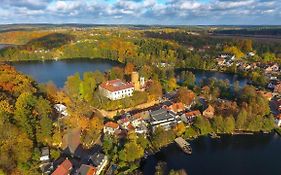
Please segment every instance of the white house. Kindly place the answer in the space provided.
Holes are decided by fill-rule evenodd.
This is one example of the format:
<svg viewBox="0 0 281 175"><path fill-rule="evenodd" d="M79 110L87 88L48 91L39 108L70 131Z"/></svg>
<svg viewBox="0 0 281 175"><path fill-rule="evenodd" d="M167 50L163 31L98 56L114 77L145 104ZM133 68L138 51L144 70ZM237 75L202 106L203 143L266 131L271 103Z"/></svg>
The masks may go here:
<svg viewBox="0 0 281 175"><path fill-rule="evenodd" d="M48 147L44 147L43 149L42 147L41 154L40 161L45 162L45 161L49 161L50 160L49 153L49 148Z"/></svg>
<svg viewBox="0 0 281 175"><path fill-rule="evenodd" d="M58 113L64 116L68 116L67 109L67 107L65 105L61 104L55 104L54 107Z"/></svg>
<svg viewBox="0 0 281 175"><path fill-rule="evenodd" d="M132 96L135 89L133 84L131 83L126 83L119 79L115 79L117 80L112 80L102 83L99 87L99 89L102 95L103 95L111 100L116 100L124 98L130 96Z"/></svg>
<svg viewBox="0 0 281 175"><path fill-rule="evenodd" d="M281 114L280 114L276 117L275 121L277 126L280 127L281 127Z"/></svg>
<svg viewBox="0 0 281 175"><path fill-rule="evenodd" d="M108 122L104 125L104 129L103 130L105 134L115 134L113 133L119 129L119 125L116 123L112 122Z"/></svg>

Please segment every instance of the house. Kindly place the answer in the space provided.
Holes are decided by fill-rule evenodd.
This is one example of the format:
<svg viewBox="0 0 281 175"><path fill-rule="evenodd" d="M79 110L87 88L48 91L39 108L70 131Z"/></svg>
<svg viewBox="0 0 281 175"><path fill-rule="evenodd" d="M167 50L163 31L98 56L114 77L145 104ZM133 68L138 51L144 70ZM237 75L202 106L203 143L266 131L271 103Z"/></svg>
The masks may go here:
<svg viewBox="0 0 281 175"><path fill-rule="evenodd" d="M95 166L96 170L96 175L99 175L108 163L108 159L107 156L101 153L96 153L92 155L91 155L89 159L89 162L93 165Z"/></svg>
<svg viewBox="0 0 281 175"><path fill-rule="evenodd" d="M115 132L119 129L119 125L117 123L113 122L108 122L104 125L103 132L106 134L110 134L110 135L115 133L113 132Z"/></svg>
<svg viewBox="0 0 281 175"><path fill-rule="evenodd" d="M281 127L281 114L280 114L276 116L275 122L278 127Z"/></svg>
<svg viewBox="0 0 281 175"><path fill-rule="evenodd" d="M160 110L151 111L150 114L150 120L149 122L151 126L153 131L158 127L160 126L167 130L172 129L170 128L178 123L176 116L176 114L165 109L158 109Z"/></svg>
<svg viewBox="0 0 281 175"><path fill-rule="evenodd" d="M177 103L173 103L173 104L169 106L165 106L166 109L172 112L176 113L181 112L185 110L185 105L183 103L179 102Z"/></svg>
<svg viewBox="0 0 281 175"><path fill-rule="evenodd" d="M112 80L104 82L99 86L99 90L103 96L104 96L110 99L111 100L118 100L127 97L132 96L135 89L134 86L134 84L130 83L126 83L119 79L115 79L117 80Z"/></svg>
<svg viewBox="0 0 281 175"><path fill-rule="evenodd" d="M281 83L276 85L275 85L274 89L274 93L281 93Z"/></svg>
<svg viewBox="0 0 281 175"><path fill-rule="evenodd" d="M64 117L68 116L67 109L67 107L65 105L61 104L55 104L54 107L57 112Z"/></svg>
<svg viewBox="0 0 281 175"><path fill-rule="evenodd" d="M203 111L203 116L207 118L213 118L214 116L215 109L210 105L209 105L207 109Z"/></svg>
<svg viewBox="0 0 281 175"><path fill-rule="evenodd" d="M198 110L193 110L195 111L191 111L184 113L186 114L181 115L181 120L186 123L190 123L189 124L193 123L196 117L201 115L201 112Z"/></svg>
<svg viewBox="0 0 281 175"><path fill-rule="evenodd" d="M269 66L265 69L265 73L269 74L273 72L276 72L280 69L279 68L278 64L274 64Z"/></svg>
<svg viewBox="0 0 281 175"><path fill-rule="evenodd" d="M81 141L80 139L81 133L80 129L76 128L75 129L71 129L67 130L67 132L63 137L62 147L64 151L64 153L70 156L78 156L76 155L75 155L77 148L81 145Z"/></svg>
<svg viewBox="0 0 281 175"><path fill-rule="evenodd" d="M91 165L82 164L78 170L77 171L76 175L95 175L96 173L96 168Z"/></svg>
<svg viewBox="0 0 281 175"><path fill-rule="evenodd" d="M272 81L271 79L268 85L268 88L274 90L277 85L281 84L281 81L274 79Z"/></svg>
<svg viewBox="0 0 281 175"><path fill-rule="evenodd" d="M50 159L49 154L50 156L49 152L49 148L47 147L43 147L41 150L41 154L40 161L44 162L48 162Z"/></svg>
<svg viewBox="0 0 281 175"><path fill-rule="evenodd" d="M270 101L272 99L273 95L271 92L263 91L257 91L257 93Z"/></svg>
<svg viewBox="0 0 281 175"><path fill-rule="evenodd" d="M134 130L136 132L134 133L142 134L146 134L148 131L147 127L147 123L146 122L142 116L142 115L137 114L133 116L128 116L119 120L118 119L118 124L124 129L128 131L130 131Z"/></svg>
<svg viewBox="0 0 281 175"><path fill-rule="evenodd" d="M247 55L248 57L252 57L256 55L255 54L254 52L248 52Z"/></svg>
<svg viewBox="0 0 281 175"><path fill-rule="evenodd" d="M53 163L51 162L45 162L47 163L43 163L39 165L40 171L41 169L42 174L51 174L51 173L53 170Z"/></svg>
<svg viewBox="0 0 281 175"><path fill-rule="evenodd" d="M70 174L73 167L72 163L67 159L65 159L56 169L51 175L68 175Z"/></svg>

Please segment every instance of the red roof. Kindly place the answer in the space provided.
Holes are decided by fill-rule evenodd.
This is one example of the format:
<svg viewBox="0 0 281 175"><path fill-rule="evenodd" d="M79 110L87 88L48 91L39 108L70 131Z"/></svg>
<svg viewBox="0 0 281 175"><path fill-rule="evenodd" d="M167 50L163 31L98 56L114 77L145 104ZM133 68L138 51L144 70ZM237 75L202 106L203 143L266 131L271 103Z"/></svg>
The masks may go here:
<svg viewBox="0 0 281 175"><path fill-rule="evenodd" d="M183 103L179 102L180 103L175 103L169 106L168 109L174 111L175 112L179 112L184 110L185 108Z"/></svg>
<svg viewBox="0 0 281 175"><path fill-rule="evenodd" d="M108 122L104 125L107 127L118 129L119 125L116 123L112 122Z"/></svg>
<svg viewBox="0 0 281 175"><path fill-rule="evenodd" d="M196 111L191 111L184 114L187 116L197 116L201 115L201 112L198 110L194 110Z"/></svg>
<svg viewBox="0 0 281 175"><path fill-rule="evenodd" d="M104 82L99 86L101 87L108 90L108 91L115 92L113 91L118 91L130 88L134 88L134 85L131 83L126 83L119 79L115 79L117 80L112 80Z"/></svg>
<svg viewBox="0 0 281 175"><path fill-rule="evenodd" d="M64 162L61 163L57 168L51 175L68 175L70 170L72 169L72 163L67 159L65 159Z"/></svg>

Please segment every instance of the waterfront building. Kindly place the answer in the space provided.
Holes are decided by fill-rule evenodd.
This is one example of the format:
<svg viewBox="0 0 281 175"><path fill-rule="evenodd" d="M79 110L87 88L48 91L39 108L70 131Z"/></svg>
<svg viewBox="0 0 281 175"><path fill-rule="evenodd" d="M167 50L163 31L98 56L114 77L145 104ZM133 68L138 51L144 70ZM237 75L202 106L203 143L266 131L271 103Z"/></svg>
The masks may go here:
<svg viewBox="0 0 281 175"><path fill-rule="evenodd" d="M191 124L194 122L195 118L201 115L201 112L198 110L194 110L196 111L190 111L185 113L181 115L181 120L186 123Z"/></svg>
<svg viewBox="0 0 281 175"><path fill-rule="evenodd" d="M129 82L130 83L123 82L122 80L118 79L114 80L107 81L103 83L99 86L99 90L103 96L104 96L110 99L111 100L118 100L127 97L132 96L135 89L134 85L133 84Z"/></svg>
<svg viewBox="0 0 281 175"><path fill-rule="evenodd" d="M150 112L150 120L149 122L151 126L153 131L158 127L160 126L167 130L172 129L170 128L178 123L176 114L167 110L162 108L162 109L157 110L153 111Z"/></svg>
<svg viewBox="0 0 281 175"><path fill-rule="evenodd" d="M203 111L203 116L207 118L213 118L214 116L215 111L214 106L213 108L210 104L207 109Z"/></svg>

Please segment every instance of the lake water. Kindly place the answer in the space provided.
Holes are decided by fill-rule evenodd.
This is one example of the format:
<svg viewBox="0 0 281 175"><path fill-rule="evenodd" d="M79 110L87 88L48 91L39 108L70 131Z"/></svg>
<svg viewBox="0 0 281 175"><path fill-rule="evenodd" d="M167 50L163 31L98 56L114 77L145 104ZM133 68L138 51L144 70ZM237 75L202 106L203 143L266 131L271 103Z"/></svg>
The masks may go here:
<svg viewBox="0 0 281 175"><path fill-rule="evenodd" d="M104 72L110 69L115 66L120 66L120 64L116 62L107 60L97 59L75 59L71 60L49 61L36 61L20 62L16 62L12 63L18 70L24 73L29 75L39 82L41 83L45 83L49 81L53 81L58 87L63 87L64 83L68 76L72 75L77 72L82 73L88 71L94 71L98 70ZM205 78L211 78L211 77L223 80L228 80L231 84L237 80L239 81L241 86L245 85L247 81L245 78L241 78L236 75L218 72L205 71L197 70L190 70L195 74L197 83L200 83L201 80Z"/></svg>
<svg viewBox="0 0 281 175"><path fill-rule="evenodd" d="M82 76L83 72L100 70L98 71L104 72L109 70L113 67L116 66L120 66L120 64L116 62L108 60L97 59L93 60L89 59L75 59L71 60L49 61L43 61L45 62L39 61L17 62L12 63L16 68L18 70L32 77L37 81L40 83L45 83L49 81L53 81L58 87L63 87L65 82L66 81L68 76L72 75L78 72L79 72Z"/></svg>
<svg viewBox="0 0 281 175"><path fill-rule="evenodd" d="M143 162L142 169L145 175L153 175L155 171L155 167L158 161L163 161L167 163L166 173L167 172L172 169L178 170L179 169L185 169L188 175L262 175L281 175L281 168L280 164L281 156L281 137L274 133L266 135L264 134L241 136L242 135L230 136L224 136L220 139L212 139L208 137L201 137L190 142L193 150L192 156L184 154L176 144L172 144L165 148L164 148L158 153L149 157Z"/></svg>
<svg viewBox="0 0 281 175"><path fill-rule="evenodd" d="M209 71L193 69L180 69L182 70L177 70L176 73L178 75L180 75L180 72L184 70L190 71L191 72L196 76L196 80L195 82L196 84L200 84L201 83L203 79L214 78L218 79L219 80L228 80L231 85L236 81L238 81L240 86L242 87L246 85L248 80L245 78L239 76L235 74L229 73L225 73L213 71Z"/></svg>

